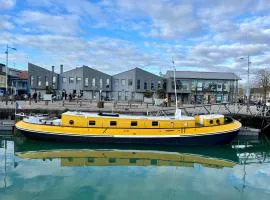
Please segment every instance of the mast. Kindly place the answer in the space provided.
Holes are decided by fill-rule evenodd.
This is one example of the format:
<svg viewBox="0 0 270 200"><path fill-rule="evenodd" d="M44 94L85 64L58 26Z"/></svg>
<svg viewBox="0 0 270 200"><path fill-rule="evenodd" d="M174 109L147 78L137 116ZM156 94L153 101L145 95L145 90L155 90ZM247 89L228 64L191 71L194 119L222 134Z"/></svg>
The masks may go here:
<svg viewBox="0 0 270 200"><path fill-rule="evenodd" d="M174 86L175 92L175 97L176 107L176 111L178 108L178 101L177 96L176 83L176 69L174 64L174 60L172 60L173 67L174 71L174 84L175 88Z"/></svg>

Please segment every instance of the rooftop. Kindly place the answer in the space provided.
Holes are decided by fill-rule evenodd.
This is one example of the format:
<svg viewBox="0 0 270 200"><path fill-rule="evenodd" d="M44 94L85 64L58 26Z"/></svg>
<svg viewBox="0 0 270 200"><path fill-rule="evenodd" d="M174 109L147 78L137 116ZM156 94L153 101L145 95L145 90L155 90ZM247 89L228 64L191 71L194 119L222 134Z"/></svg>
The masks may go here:
<svg viewBox="0 0 270 200"><path fill-rule="evenodd" d="M240 80L240 78L235 74L231 72L204 72L186 71L176 71L176 78L191 79L204 79L225 80ZM173 71L167 71L167 73L163 76L166 78L173 77L174 75Z"/></svg>

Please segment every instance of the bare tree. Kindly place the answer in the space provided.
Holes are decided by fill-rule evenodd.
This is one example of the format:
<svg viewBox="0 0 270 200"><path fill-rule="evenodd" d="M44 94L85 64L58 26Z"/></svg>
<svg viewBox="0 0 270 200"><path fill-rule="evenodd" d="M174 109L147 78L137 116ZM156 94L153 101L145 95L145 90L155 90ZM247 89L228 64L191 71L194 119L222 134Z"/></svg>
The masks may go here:
<svg viewBox="0 0 270 200"><path fill-rule="evenodd" d="M266 69L261 69L257 71L256 77L256 81L259 87L261 87L263 90L264 100L266 100L267 92L269 90L270 86L270 73L269 69L268 69L264 68Z"/></svg>

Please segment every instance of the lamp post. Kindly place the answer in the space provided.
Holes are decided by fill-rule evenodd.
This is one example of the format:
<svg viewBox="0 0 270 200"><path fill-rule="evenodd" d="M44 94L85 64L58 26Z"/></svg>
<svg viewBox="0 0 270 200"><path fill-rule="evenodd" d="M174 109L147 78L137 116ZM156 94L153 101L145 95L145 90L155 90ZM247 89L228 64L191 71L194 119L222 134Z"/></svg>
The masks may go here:
<svg viewBox="0 0 270 200"><path fill-rule="evenodd" d="M6 55L6 95L8 95L8 59L9 49L16 51L18 49L11 47L9 47L8 43L6 47L6 53L5 51Z"/></svg>
<svg viewBox="0 0 270 200"><path fill-rule="evenodd" d="M247 105L249 108L250 98L250 64L251 64L250 60L250 56L249 55L246 57L241 57L240 59L242 60L247 59L247 60L248 72L247 70L248 74L247 87L246 95L247 93Z"/></svg>

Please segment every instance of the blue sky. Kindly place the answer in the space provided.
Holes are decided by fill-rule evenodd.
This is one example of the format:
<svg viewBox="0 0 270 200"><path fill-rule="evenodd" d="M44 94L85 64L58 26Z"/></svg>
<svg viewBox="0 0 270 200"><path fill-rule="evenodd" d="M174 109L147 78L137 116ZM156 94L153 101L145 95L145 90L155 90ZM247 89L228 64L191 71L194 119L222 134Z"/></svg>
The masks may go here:
<svg viewBox="0 0 270 200"><path fill-rule="evenodd" d="M65 70L78 66L86 65L111 74L117 73L131 68L138 67L157 73L162 72L172 68L171 63L173 57L177 70L232 71L238 74L241 78L245 80L247 62L238 58L250 55L252 63L251 70L252 74L259 68L269 67L270 55L270 17L269 13L270 7L270 0L245 0L241 1L231 0L179 0L175 1L167 0L115 0L111 1L99 0L92 1L85 0L0 0L0 62L5 64L5 44L18 48L18 51L10 53L10 65L23 69L27 69L27 63L31 62L49 68L53 65L58 66L63 63Z"/></svg>

